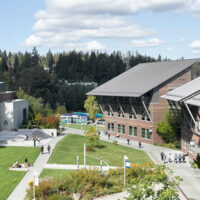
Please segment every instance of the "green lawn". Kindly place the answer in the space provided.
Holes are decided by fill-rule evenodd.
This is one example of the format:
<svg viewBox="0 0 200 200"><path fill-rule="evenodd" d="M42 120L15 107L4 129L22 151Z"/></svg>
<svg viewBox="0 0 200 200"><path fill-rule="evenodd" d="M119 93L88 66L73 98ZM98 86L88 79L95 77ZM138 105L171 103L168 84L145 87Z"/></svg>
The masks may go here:
<svg viewBox="0 0 200 200"><path fill-rule="evenodd" d="M40 148L28 147L0 147L0 199L2 200L6 200L7 198L25 174L27 172L23 172L13 171L9 170L9 166L12 164L16 161L20 163L24 163L24 159L27 157L29 163L33 164L40 152Z"/></svg>
<svg viewBox="0 0 200 200"><path fill-rule="evenodd" d="M61 177L63 177L67 176L72 172L74 172L74 170L68 170L52 169L43 169L42 173L40 174L40 178L51 177L57 179Z"/></svg>
<svg viewBox="0 0 200 200"><path fill-rule="evenodd" d="M123 158L126 154L131 162L140 163L151 161L147 154L143 151L138 150L123 146L119 145L114 145L108 142L102 141L100 141L100 147L102 148L95 148L95 152L87 152L86 155L86 164L93 165L99 165L99 159L101 155L103 159L103 160L107 162L110 166L122 166L123 164ZM79 155L80 161L81 166L83 163L83 143L89 144L87 138L83 136L79 135L69 134L60 141L56 146L56 147L49 160L48 163L67 164L76 164L76 159L77 155ZM106 165L105 163L104 161L104 165Z"/></svg>
<svg viewBox="0 0 200 200"><path fill-rule="evenodd" d="M70 128L81 129L85 131L88 131L90 127L94 127L97 129L95 130L101 131L105 131L105 127L96 126L86 125L71 124L66 125L68 124L61 124L61 126L69 127Z"/></svg>

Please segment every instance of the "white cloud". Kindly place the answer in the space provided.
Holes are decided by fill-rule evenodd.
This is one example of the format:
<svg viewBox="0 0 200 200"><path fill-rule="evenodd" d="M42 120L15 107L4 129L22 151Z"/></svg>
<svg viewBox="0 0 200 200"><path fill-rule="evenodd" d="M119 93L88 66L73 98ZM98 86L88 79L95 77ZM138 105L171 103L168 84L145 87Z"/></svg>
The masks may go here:
<svg viewBox="0 0 200 200"><path fill-rule="evenodd" d="M190 44L190 48L196 49L200 49L200 40L196 40L194 41Z"/></svg>
<svg viewBox="0 0 200 200"><path fill-rule="evenodd" d="M191 11L195 13L198 12L200 12L200 0L194 0L192 4L190 6Z"/></svg>
<svg viewBox="0 0 200 200"><path fill-rule="evenodd" d="M157 47L164 43L164 41L162 41L156 38L154 38L150 39L145 41L146 40L132 40L131 45L132 47L139 48L153 47Z"/></svg>
<svg viewBox="0 0 200 200"><path fill-rule="evenodd" d="M36 22L33 26L33 34L28 37L22 44L26 46L38 46L38 45L50 48L55 47L64 48L68 47L87 48L88 43L82 42L86 40L89 41L89 44L93 44L97 49L103 46L92 43L93 41L100 42L98 41L104 38L115 39L136 39L157 34L156 30L146 27L142 27L129 21L129 16L136 13L146 10L154 12L173 11L177 11L185 8L191 0L122 0L57 0L46 0L46 9L38 11L35 15ZM151 44L159 46L161 41L148 41L149 45Z"/></svg>
<svg viewBox="0 0 200 200"><path fill-rule="evenodd" d="M169 47L165 50L169 51L173 51L174 49L174 47Z"/></svg>

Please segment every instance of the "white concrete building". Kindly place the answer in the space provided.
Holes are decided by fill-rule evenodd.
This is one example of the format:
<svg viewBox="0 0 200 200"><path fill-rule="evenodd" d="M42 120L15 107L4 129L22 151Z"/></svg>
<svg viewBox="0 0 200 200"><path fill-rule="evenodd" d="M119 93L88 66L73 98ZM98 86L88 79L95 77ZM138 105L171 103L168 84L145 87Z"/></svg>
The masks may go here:
<svg viewBox="0 0 200 200"><path fill-rule="evenodd" d="M5 83L0 82L0 130L11 130L20 128L24 120L28 120L29 106L29 104L27 100L21 99L15 99L16 95L16 93L14 92L6 92L5 89Z"/></svg>

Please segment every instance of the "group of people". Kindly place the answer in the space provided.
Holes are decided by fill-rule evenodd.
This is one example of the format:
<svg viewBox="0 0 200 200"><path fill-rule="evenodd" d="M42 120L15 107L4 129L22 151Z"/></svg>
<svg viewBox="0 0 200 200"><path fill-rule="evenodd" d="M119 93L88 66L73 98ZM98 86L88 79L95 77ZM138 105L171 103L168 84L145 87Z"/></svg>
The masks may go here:
<svg viewBox="0 0 200 200"><path fill-rule="evenodd" d="M186 162L185 159L186 156L188 155L184 154L183 155L175 153L173 158L171 153L168 154L168 158L167 159L167 155L163 152L160 153L161 158L161 162L162 160L164 164L167 162L171 163L172 162L174 161L176 163L185 163Z"/></svg>
<svg viewBox="0 0 200 200"><path fill-rule="evenodd" d="M50 144L49 146L48 144L47 149L47 150L50 155L51 148ZM41 149L41 153L44 154L44 146L42 144Z"/></svg>
<svg viewBox="0 0 200 200"><path fill-rule="evenodd" d="M35 140L39 142L40 144L40 137L39 136L35 136L29 135L26 134L26 138L23 140L28 140L26 141L31 140L35 141L33 140Z"/></svg>
<svg viewBox="0 0 200 200"><path fill-rule="evenodd" d="M22 164L21 164L17 161L15 161L13 165L10 165L10 168L22 168L23 167ZM24 167L27 168L28 166L28 158L25 158L24 163Z"/></svg>

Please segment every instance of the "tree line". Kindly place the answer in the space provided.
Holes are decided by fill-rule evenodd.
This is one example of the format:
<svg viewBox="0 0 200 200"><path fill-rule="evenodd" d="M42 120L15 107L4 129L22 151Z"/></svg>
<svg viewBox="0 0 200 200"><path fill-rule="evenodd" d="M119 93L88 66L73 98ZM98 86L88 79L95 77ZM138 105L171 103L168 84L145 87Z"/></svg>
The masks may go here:
<svg viewBox="0 0 200 200"><path fill-rule="evenodd" d="M99 85L107 81L120 74L126 70L140 63L158 61L162 60L160 55L156 58L140 55L139 53L133 54L129 52L126 56L122 55L121 52L114 52L110 54L107 53L93 52L88 53L72 51L68 52L57 53L53 54L50 49L46 55L40 55L34 46L32 52L19 52L13 53L0 50L0 81L6 81L8 90L17 90L20 88L27 94L33 97L42 99L44 105L49 105L54 111L59 104L65 106L67 110L75 111L79 110L83 110L84 102L86 98L85 93L86 93L95 87L92 85L86 86L83 84L77 84L71 85L67 83L80 82L95 82Z"/></svg>

